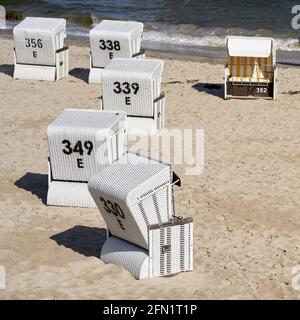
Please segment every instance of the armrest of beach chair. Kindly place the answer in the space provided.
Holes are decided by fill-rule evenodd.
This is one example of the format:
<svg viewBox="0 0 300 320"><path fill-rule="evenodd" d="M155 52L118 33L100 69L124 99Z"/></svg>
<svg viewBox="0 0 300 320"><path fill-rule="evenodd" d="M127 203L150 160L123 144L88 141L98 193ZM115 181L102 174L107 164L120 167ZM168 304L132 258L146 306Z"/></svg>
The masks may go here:
<svg viewBox="0 0 300 320"><path fill-rule="evenodd" d="M166 93L162 92L159 97L157 97L154 101L154 120L156 117L157 121L157 128L159 129L164 127L164 121L165 121L164 117L165 111L164 113L165 105L165 94Z"/></svg>
<svg viewBox="0 0 300 320"><path fill-rule="evenodd" d="M103 95L101 95L99 99L100 99L100 110L103 110Z"/></svg>
<svg viewBox="0 0 300 320"><path fill-rule="evenodd" d="M154 98L154 103L156 103L165 98L165 94L166 93L162 92L159 97L158 96L155 100Z"/></svg>
<svg viewBox="0 0 300 320"><path fill-rule="evenodd" d="M145 49L141 48L139 52L132 55L132 58L144 58L145 56Z"/></svg>
<svg viewBox="0 0 300 320"><path fill-rule="evenodd" d="M56 57L56 76L57 80L62 78L68 75L69 71L69 46L63 46L63 47L58 49L55 51Z"/></svg>
<svg viewBox="0 0 300 320"><path fill-rule="evenodd" d="M181 179L173 170L173 175L172 184L174 185L178 185L176 186L181 187Z"/></svg>
<svg viewBox="0 0 300 320"><path fill-rule="evenodd" d="M61 48L56 50L56 53L59 53L65 51L69 49L69 46L65 46Z"/></svg>

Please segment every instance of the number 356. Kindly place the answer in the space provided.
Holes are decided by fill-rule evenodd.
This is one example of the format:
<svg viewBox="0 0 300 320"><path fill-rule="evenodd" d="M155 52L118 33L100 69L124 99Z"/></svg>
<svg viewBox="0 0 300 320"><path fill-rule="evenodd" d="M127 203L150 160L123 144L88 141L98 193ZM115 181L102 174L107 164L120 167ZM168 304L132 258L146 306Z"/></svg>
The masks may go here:
<svg viewBox="0 0 300 320"><path fill-rule="evenodd" d="M43 48L43 44L41 39L29 38L25 38L25 46L27 47L38 48L36 47L40 48Z"/></svg>

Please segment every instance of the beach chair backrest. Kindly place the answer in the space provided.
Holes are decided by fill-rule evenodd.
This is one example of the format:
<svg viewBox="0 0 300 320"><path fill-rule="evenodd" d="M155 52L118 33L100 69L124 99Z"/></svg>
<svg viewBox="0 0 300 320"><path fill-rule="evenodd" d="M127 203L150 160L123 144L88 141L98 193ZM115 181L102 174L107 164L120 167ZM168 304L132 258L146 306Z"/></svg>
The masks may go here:
<svg viewBox="0 0 300 320"><path fill-rule="evenodd" d="M274 63L273 48L273 41L268 38L264 41L260 37L258 41L256 38L238 37L230 37L227 39L228 55L227 60L229 72L229 77L244 78L248 78L249 80L254 82L260 79L264 79L273 80ZM263 44L263 48L259 50L259 49L252 48L261 44ZM232 46L230 49L230 45Z"/></svg>
<svg viewBox="0 0 300 320"><path fill-rule="evenodd" d="M90 31L90 39L92 62L92 66L103 68L107 66L113 58L132 58L132 56L140 51L143 31L143 23L130 21L120 21L104 20Z"/></svg>
<svg viewBox="0 0 300 320"><path fill-rule="evenodd" d="M161 92L161 80L163 69L163 61L159 60L149 59L138 60L128 59L114 59L104 70L102 75L103 105L105 110L118 110L127 112L128 116L154 117L154 100L160 96Z"/></svg>
<svg viewBox="0 0 300 320"><path fill-rule="evenodd" d="M268 58L242 57L236 57L228 56L227 60L229 69L229 75L233 77L238 77L249 78L253 81L260 79L266 79L273 80L273 58L271 54Z"/></svg>
<svg viewBox="0 0 300 320"><path fill-rule="evenodd" d="M64 47L64 39L66 36L66 20L64 19L49 18L27 17L13 29L15 51L16 53L16 62L20 64L36 65L55 66L56 64L56 51Z"/></svg>
<svg viewBox="0 0 300 320"><path fill-rule="evenodd" d="M122 137L125 130L125 125L126 115L123 113L105 112L97 110L65 109L62 114L49 125L47 131L49 151L51 164L52 180L56 180L82 182L86 182L95 174L122 155L123 141Z"/></svg>
<svg viewBox="0 0 300 320"><path fill-rule="evenodd" d="M149 250L148 228L150 225L169 221L174 213L173 194L172 185L173 173L169 165L140 156L128 153L104 169L89 180L88 187L91 194L107 225L109 231L113 235L135 244Z"/></svg>

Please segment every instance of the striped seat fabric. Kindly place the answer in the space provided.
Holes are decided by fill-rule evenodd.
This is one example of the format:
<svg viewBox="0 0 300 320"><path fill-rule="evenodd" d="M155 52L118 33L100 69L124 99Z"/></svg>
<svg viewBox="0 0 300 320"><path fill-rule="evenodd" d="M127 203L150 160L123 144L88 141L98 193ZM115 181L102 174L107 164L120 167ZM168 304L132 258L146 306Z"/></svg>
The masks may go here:
<svg viewBox="0 0 300 320"><path fill-rule="evenodd" d="M269 83L273 81L273 71L272 54L266 58L246 57L228 56L229 81L234 82L246 82L250 83L254 82L259 83Z"/></svg>

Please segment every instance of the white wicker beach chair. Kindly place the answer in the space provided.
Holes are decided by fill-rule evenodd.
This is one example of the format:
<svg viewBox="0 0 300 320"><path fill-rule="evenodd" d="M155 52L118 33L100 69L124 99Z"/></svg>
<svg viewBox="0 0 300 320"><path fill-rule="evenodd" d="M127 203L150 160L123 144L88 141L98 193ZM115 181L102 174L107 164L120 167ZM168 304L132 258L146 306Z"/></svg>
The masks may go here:
<svg viewBox="0 0 300 320"><path fill-rule="evenodd" d="M47 131L49 151L49 186L47 200L47 205L90 207L95 207L95 204L88 191L87 184L88 180L94 175L121 156L123 152L123 139L125 132L126 113L107 112L92 110L66 109L60 116L49 125Z"/></svg>
<svg viewBox="0 0 300 320"><path fill-rule="evenodd" d="M173 190L174 183L180 185L180 180L172 170L170 165L130 153L129 152L90 179L88 185L89 190L107 225L108 233L108 238L101 251L101 258L104 262L117 264L128 270L137 279L175 274L182 271L189 271L193 269L193 222L191 218L175 217Z"/></svg>
<svg viewBox="0 0 300 320"><path fill-rule="evenodd" d="M6 11L4 6L0 5L0 29L6 29Z"/></svg>
<svg viewBox="0 0 300 320"><path fill-rule="evenodd" d="M228 54L227 62L225 66L225 76L224 95L225 99L236 97L266 97L276 99L277 95L278 72L276 64L276 49L272 38L248 37L227 37L226 43Z"/></svg>
<svg viewBox="0 0 300 320"><path fill-rule="evenodd" d="M69 50L67 46L64 46L64 40L66 36L66 19L27 17L13 29L15 49L14 47L15 68L14 73L14 78L55 81L62 78L69 74Z"/></svg>
<svg viewBox="0 0 300 320"><path fill-rule="evenodd" d="M101 108L104 110L122 111L127 113L128 119L128 134L132 134L136 130L142 130L147 133L154 133L155 131L164 127L165 109L165 95L161 91L161 80L163 69L163 60L153 60L145 59L141 60L123 59L114 59L104 70L102 76L102 93Z"/></svg>
<svg viewBox="0 0 300 320"><path fill-rule="evenodd" d="M113 58L130 58L139 59L144 58L145 54L143 49L141 49L141 43L143 31L143 23L130 21L118 21L104 20L90 31L90 44L91 48L90 59L90 66L89 83L101 83L101 76L103 69L110 63Z"/></svg>

